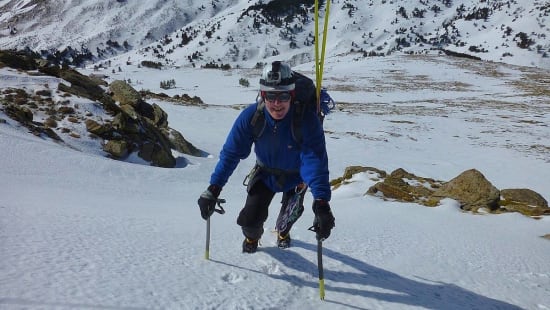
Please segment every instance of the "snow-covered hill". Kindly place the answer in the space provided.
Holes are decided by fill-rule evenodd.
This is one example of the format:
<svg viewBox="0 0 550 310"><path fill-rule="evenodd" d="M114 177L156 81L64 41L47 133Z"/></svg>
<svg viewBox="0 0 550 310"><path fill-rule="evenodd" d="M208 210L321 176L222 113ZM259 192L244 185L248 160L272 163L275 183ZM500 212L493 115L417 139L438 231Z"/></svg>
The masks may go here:
<svg viewBox="0 0 550 310"><path fill-rule="evenodd" d="M106 157L96 137L88 134L80 120L64 117L54 129L65 143L34 135L0 110L0 309L449 309L550 309L549 216L537 220L518 214L476 214L461 211L457 202L449 199L433 208L387 200L364 194L375 181L375 175L360 173L333 192L331 203L337 224L330 238L324 242L325 301L319 301L315 237L308 229L313 219L310 193L306 197L306 211L292 230L293 248L283 251L276 248L272 230L280 196L274 198L258 254L244 255L240 250L243 236L235 220L246 196L242 181L254 164L253 156L242 161L222 192L227 213L213 217L209 261L204 260L205 226L195 201L206 186L228 131L243 105L255 100L259 70L254 65L274 56L294 62L296 70L312 75L311 12L305 18L298 9L287 21L270 17L268 8L252 1L68 1L0 0L1 48L63 49L69 45L102 55L109 69L90 66L79 71L107 75L107 81L128 80L136 88L174 96L188 94L201 97L206 105L176 105L162 99L151 100L168 113L169 124L208 155L198 157L178 154L178 168L168 169L148 166L134 160L118 161ZM447 180L472 167L480 171L498 188L531 188L550 200L548 73L548 1L360 1L333 1L324 84L339 105L325 122L331 180L342 175L346 167L356 165L375 167L389 172L399 168L434 179ZM94 112L97 102L60 93L58 85L67 81L2 67L0 78L4 98L22 91L39 99L48 90L53 104L64 104L85 113ZM401 55L397 53L428 51L435 46L492 60L531 66L527 67L430 55ZM231 64L232 70L206 70L192 67L210 62ZM169 64L160 70L139 66L141 59ZM403 50L384 57L364 57L371 52L387 54L399 45ZM174 78L175 88L160 89L161 81ZM35 122L43 122L48 110L35 114ZM179 47L184 33L193 39ZM250 80L251 88L238 84L242 78Z"/></svg>
<svg viewBox="0 0 550 310"><path fill-rule="evenodd" d="M30 48L36 51L63 51L75 57L102 59L127 53L130 58L140 57L173 65L210 64L251 67L273 56L286 59L298 64L310 61L313 57L314 24L313 19L313 0L292 1L284 0L262 1L236 0L192 1L113 1L105 0L83 1L57 1L3 0L0 4L0 48ZM327 57L337 57L351 53L365 55L386 55L398 52L411 53L460 53L486 60L550 69L550 2L539 0L522 1L422 0L333 0L330 6ZM326 5L319 10L324 15Z"/></svg>
<svg viewBox="0 0 550 310"><path fill-rule="evenodd" d="M254 156L243 160L222 192L227 213L212 217L210 261L205 260L205 225L195 201L206 186L227 133L243 104L252 101L256 92L237 83L242 76L254 76L254 86L259 72L242 69L224 71L187 68L159 70L141 67L114 73L112 78L127 78L152 91L160 92L159 81L175 75L177 87L166 91L171 95L191 91L213 105L177 105L161 100L154 100L168 113L170 124L211 156L199 157L180 155L181 165L173 170L108 159L85 130L78 138L58 131L70 148L43 137L34 136L0 110L0 304L2 310L37 309L316 309L451 309L515 309L550 310L550 241L540 236L550 234L549 216L537 220L518 214L474 214L461 211L457 203L446 199L441 206L429 208L416 204L391 201L363 194L376 182L373 175L362 172L334 191L331 202L337 224L330 238L323 243L326 300L319 300L315 235L307 229L312 224L311 195L306 196L306 210L291 232L294 246L287 250L278 250L272 230L280 196L274 198L259 252L251 255L241 253L242 234L235 220L245 200L244 178L254 163ZM326 85L340 105L325 121L331 179L341 176L346 166L357 165L376 167L389 172L400 167L419 175L446 181L469 168L477 168L498 188L528 187L539 192L549 201L550 167L548 155L550 114L547 97L521 84L535 76L547 79L544 70L434 56L394 56L357 61L351 56L326 61ZM62 100L72 107L93 111L94 103L74 96L59 98L55 86L62 81L4 68L0 70L0 83L9 89L21 88L38 97L48 85L56 102ZM303 64L295 69L306 72L312 64Z"/></svg>

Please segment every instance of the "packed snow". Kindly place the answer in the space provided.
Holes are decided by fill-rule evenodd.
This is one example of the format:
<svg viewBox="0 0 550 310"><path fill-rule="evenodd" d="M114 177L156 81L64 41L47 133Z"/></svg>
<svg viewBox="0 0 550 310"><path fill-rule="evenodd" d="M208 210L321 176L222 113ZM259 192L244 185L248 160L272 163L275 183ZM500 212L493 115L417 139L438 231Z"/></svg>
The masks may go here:
<svg viewBox="0 0 550 310"><path fill-rule="evenodd" d="M186 139L208 154L205 158L178 154L178 168L168 169L109 159L86 135L62 144L31 135L0 111L0 158L0 309L545 309L550 309L550 240L540 237L550 233L550 218L534 219L519 214L477 215L461 211L456 201L448 199L440 206L432 208L365 195L368 188L376 182L366 173L355 175L351 183L334 190L331 205L337 222L332 234L323 244L326 299L320 301L315 233L308 231L313 219L310 193L306 197L306 210L292 231L293 246L286 250L277 249L272 231L279 208L278 195L273 201L258 253L241 254L242 233L235 220L245 200L244 178L254 163L253 155L241 163L222 192L226 214L214 214L211 220L210 260L204 259L206 225L195 202L207 185L229 128L243 105L255 101L258 71L245 69L226 71L184 68L160 70L133 67L109 75L111 79L131 79L135 88L160 92L159 81L175 78L176 88L164 91L170 95L187 93L201 97L207 105L191 106L153 100L169 114L169 125L183 133ZM355 60L351 56L326 59L324 84L339 105L326 119L325 124L331 179L340 177L348 165L372 166L390 172L400 167L418 175L448 181L466 169L477 168L498 188L531 188L550 200L550 161L548 152L529 145L550 145L550 109L547 98L537 97L516 86L529 73L524 68L439 57L408 57L400 56ZM16 73L6 69L0 73L2 86L10 83ZM299 71L312 74L311 62L295 67ZM243 76L251 81L250 88L241 87L238 82ZM43 81L21 85L22 88L43 87Z"/></svg>

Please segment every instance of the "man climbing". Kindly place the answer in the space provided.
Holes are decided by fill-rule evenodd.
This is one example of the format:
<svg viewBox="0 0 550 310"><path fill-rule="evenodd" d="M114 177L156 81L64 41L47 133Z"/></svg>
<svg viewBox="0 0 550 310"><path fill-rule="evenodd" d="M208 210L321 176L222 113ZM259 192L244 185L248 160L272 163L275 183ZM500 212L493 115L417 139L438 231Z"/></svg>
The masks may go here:
<svg viewBox="0 0 550 310"><path fill-rule="evenodd" d="M289 65L277 60L264 68L260 81L260 95L256 103L249 106L237 117L221 151L219 160L211 177L209 186L201 195L198 201L202 218L206 220L213 214L218 196L239 162L249 156L253 144L255 145L256 165L247 178L248 182L246 202L237 219L237 224L241 226L245 238L242 245L243 252L250 253L256 252L259 240L264 232L263 226L268 216L268 208L275 194L279 192L283 193L282 204L277 223L278 236L277 243L280 248L290 247L290 230L303 211L303 197L308 185L314 198L312 209L315 215L313 225L318 240L323 240L329 237L334 224L334 219L329 203L331 196L328 167L328 161L324 133L315 108L312 113L304 112L303 102L296 101L302 90L296 87L298 74L292 71Z"/></svg>

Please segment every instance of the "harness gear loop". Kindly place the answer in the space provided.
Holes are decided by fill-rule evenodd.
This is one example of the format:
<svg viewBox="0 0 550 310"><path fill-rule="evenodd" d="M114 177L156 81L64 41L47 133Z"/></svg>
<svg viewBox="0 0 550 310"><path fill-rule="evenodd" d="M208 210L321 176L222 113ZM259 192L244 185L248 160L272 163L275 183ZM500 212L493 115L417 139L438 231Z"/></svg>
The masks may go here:
<svg viewBox="0 0 550 310"><path fill-rule="evenodd" d="M258 160L257 159L256 164L259 168L259 170L265 171L267 173L273 175L277 177L276 184L281 188L285 185L287 176L292 175L298 175L300 174L300 170L286 170L268 167L260 161Z"/></svg>

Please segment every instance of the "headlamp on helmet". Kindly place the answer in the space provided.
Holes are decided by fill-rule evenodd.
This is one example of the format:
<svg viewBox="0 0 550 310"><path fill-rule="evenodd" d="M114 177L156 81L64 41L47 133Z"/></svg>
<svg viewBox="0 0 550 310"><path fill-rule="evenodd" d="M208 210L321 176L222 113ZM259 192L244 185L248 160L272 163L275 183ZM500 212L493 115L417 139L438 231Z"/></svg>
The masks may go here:
<svg viewBox="0 0 550 310"><path fill-rule="evenodd" d="M264 69L261 76L260 81L260 90L273 92L274 91L292 91L295 87L293 74L290 66L286 63L279 61L274 61L271 65L267 65Z"/></svg>

